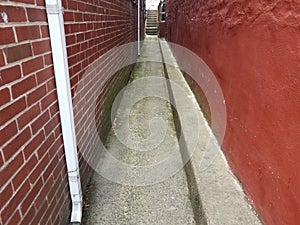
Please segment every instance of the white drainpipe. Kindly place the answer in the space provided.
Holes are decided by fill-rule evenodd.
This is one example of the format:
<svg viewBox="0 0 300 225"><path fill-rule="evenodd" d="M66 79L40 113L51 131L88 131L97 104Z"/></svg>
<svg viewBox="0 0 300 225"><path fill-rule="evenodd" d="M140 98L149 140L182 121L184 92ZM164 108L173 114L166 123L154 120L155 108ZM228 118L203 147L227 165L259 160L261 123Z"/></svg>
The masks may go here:
<svg viewBox="0 0 300 225"><path fill-rule="evenodd" d="M61 0L45 0L48 20L51 44L53 60L58 100L63 139L65 155L67 167L69 186L72 203L71 223L80 223L82 215L82 195L79 171L75 130L73 110L70 83L65 36L63 14L63 10Z"/></svg>
<svg viewBox="0 0 300 225"><path fill-rule="evenodd" d="M141 5L140 2L141 0L138 0L138 55L140 55L141 41L141 23L140 18L141 20L140 15L141 17L140 12Z"/></svg>

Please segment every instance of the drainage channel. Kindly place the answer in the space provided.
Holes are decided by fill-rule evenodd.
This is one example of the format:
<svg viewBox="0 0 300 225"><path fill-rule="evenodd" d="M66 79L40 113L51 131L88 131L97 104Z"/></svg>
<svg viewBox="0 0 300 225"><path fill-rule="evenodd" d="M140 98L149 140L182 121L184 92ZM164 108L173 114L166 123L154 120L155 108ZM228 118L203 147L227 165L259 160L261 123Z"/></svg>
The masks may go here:
<svg viewBox="0 0 300 225"><path fill-rule="evenodd" d="M177 110L175 106L171 105L176 132L183 163L184 162L188 162L184 166L184 170L186 175L188 186L189 191L189 195L193 210L195 221L197 225L207 225L206 217L205 217L200 197L199 191L197 186L196 177L190 160L190 156L187 149L187 144L184 136L181 136L182 133L181 128L181 122ZM164 55L161 44L161 42L159 42L164 71L164 74L167 80L168 91L170 99L170 101L174 103L175 101L173 93L170 82L170 78L166 66Z"/></svg>
<svg viewBox="0 0 300 225"><path fill-rule="evenodd" d="M108 225L112 224L133 225L163 225L168 224L177 225L194 224L198 225L207 224L201 210L201 205L198 191L193 182L195 178L188 162L184 168L180 167L185 156L184 143L178 142L176 130L180 127L173 116L174 112L169 102L171 95L165 78L166 76L164 65L161 61L162 54L157 37L146 37L143 46L140 57L132 72L131 81L127 86L120 99L112 129L107 138L106 147L109 153L117 161L111 161L110 156L104 156L95 171L85 197L86 206L83 215L83 224L95 224ZM123 162L120 167L116 162Z"/></svg>

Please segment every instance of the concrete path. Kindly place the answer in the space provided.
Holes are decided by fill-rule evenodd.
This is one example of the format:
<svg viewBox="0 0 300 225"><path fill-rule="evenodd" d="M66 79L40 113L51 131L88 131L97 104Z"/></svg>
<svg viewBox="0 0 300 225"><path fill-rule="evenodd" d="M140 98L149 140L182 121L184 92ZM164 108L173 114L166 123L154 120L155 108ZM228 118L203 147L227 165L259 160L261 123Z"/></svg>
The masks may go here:
<svg viewBox="0 0 300 225"><path fill-rule="evenodd" d="M158 39L154 37L147 37L144 43L139 61L136 65L132 74L131 81L120 100L119 106L116 110L116 117L111 131L107 140L107 149L115 158L130 166L129 170L114 165L109 158L104 157L98 169L103 171L103 167L109 175L105 178L97 173L94 174L87 193L88 207L84 210L83 224L90 225L96 224L103 225L161 225L170 224L175 225L196 224L192 204L190 200L190 195L185 170L180 167L181 156L173 119L171 106L168 101L169 97L167 85L165 78L163 65L161 61L161 54ZM170 155L176 156L172 163L158 164Z"/></svg>
<svg viewBox="0 0 300 225"><path fill-rule="evenodd" d="M200 109L193 93L184 78L170 49L169 45L165 40L147 36L137 63L132 73L131 81L116 99L117 104L112 108L115 120L106 144L107 149L100 161L87 192L82 224L89 225L185 225L189 224L206 225L262 225L255 212L247 200L239 182L232 173L218 144ZM189 53L181 49L187 56Z"/></svg>

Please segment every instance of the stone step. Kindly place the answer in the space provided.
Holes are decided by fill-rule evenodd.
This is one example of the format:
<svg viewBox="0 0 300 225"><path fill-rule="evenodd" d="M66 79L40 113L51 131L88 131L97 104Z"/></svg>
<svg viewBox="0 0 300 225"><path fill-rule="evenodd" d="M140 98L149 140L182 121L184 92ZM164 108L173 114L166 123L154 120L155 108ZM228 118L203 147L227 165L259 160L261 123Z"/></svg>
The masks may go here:
<svg viewBox="0 0 300 225"><path fill-rule="evenodd" d="M155 32L146 32L147 35L157 35L159 33Z"/></svg>
<svg viewBox="0 0 300 225"><path fill-rule="evenodd" d="M157 27L157 23L147 23L146 26L149 27Z"/></svg>
<svg viewBox="0 0 300 225"><path fill-rule="evenodd" d="M153 35L157 35L158 31L157 29L155 30L146 30L146 34Z"/></svg>

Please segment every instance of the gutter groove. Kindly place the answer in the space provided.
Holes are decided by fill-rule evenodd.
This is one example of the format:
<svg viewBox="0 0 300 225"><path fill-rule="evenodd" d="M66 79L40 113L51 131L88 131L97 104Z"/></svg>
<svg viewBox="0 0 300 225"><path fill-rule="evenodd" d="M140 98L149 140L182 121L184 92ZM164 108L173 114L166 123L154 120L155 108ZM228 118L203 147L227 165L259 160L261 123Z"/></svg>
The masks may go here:
<svg viewBox="0 0 300 225"><path fill-rule="evenodd" d="M195 174L193 170L193 166L191 164L191 159L184 166L184 170L186 175L188 186L189 193L189 197L191 202L195 221L197 225L208 225L207 220L204 212L198 187ZM186 157L190 156L186 154L187 150L187 144L183 133L180 139L181 129L181 123L180 118L177 112L175 107L171 104L172 111L175 128L181 155L183 162L186 162ZM171 83L166 64L163 51L162 49L161 42L159 39L159 45L161 53L163 68L164 73L167 80L167 87L170 101L176 103L172 88Z"/></svg>

